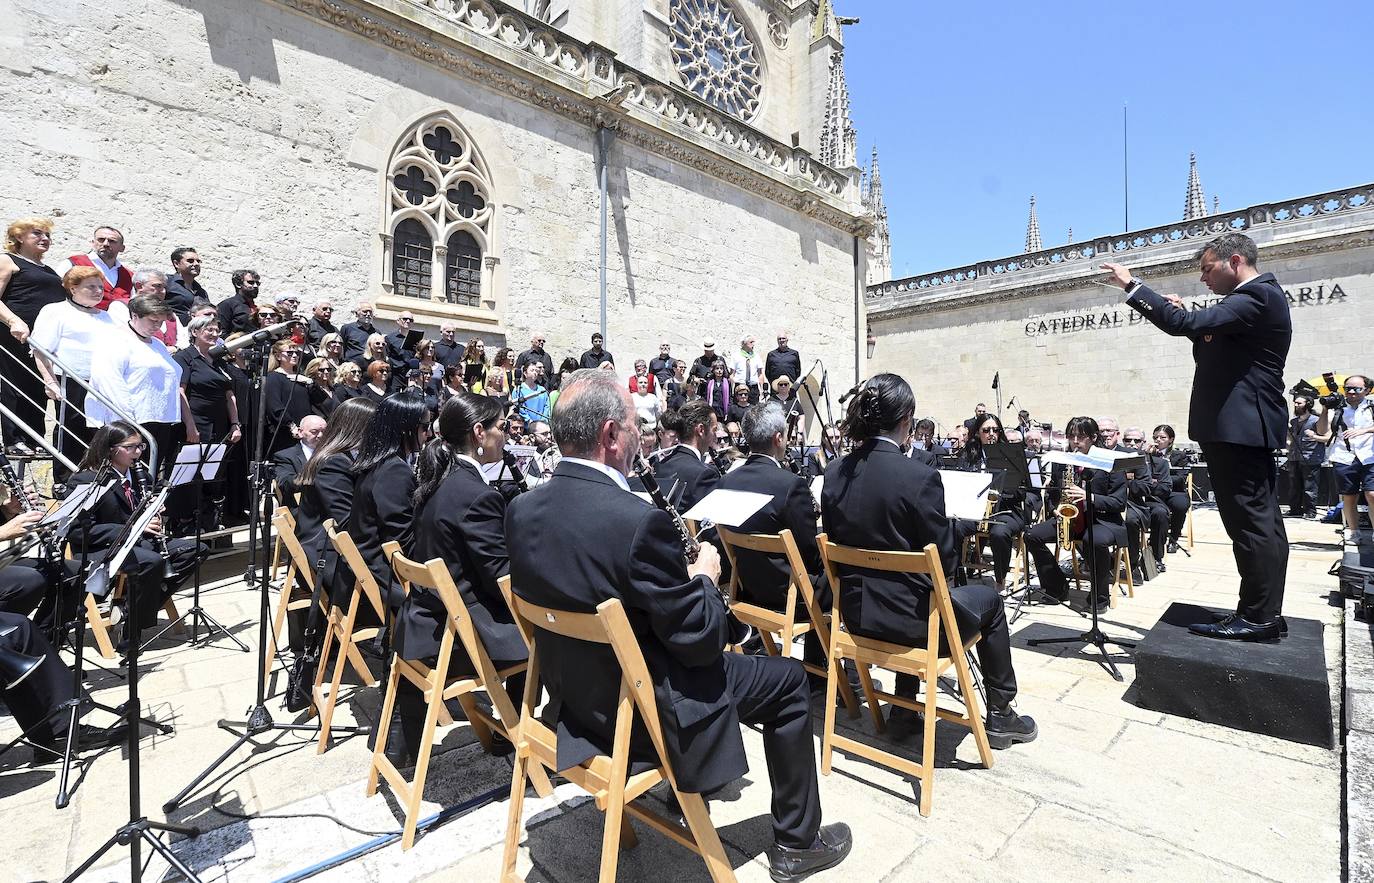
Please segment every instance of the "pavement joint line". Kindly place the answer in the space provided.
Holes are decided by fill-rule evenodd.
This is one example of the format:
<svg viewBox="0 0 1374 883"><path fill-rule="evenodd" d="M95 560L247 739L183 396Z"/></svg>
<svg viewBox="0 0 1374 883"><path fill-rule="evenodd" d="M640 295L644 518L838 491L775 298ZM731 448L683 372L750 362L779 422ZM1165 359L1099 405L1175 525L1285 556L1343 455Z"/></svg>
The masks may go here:
<svg viewBox="0 0 1374 883"><path fill-rule="evenodd" d="M1105 756L1109 755L1112 749L1124 734L1130 725L1135 722L1128 719L1123 719L1120 726L1104 748L1101 753ZM1149 724L1149 726L1158 728L1160 724Z"/></svg>
<svg viewBox="0 0 1374 883"><path fill-rule="evenodd" d="M1035 799L1031 809L1014 829L1006 835L1002 843L992 854L992 860L999 859L1010 846L1016 835L1028 825L1042 806L1042 800Z"/></svg>

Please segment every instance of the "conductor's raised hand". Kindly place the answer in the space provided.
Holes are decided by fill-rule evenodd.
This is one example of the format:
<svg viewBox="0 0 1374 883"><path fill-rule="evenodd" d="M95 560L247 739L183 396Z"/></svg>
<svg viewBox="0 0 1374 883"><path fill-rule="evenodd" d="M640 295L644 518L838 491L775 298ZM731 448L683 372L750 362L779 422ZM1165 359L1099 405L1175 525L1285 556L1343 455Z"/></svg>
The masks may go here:
<svg viewBox="0 0 1374 883"><path fill-rule="evenodd" d="M1099 268L1108 272L1108 276L1102 281L1106 284L1123 289L1124 290L1130 282L1132 278L1131 272L1124 266L1118 263L1104 262Z"/></svg>

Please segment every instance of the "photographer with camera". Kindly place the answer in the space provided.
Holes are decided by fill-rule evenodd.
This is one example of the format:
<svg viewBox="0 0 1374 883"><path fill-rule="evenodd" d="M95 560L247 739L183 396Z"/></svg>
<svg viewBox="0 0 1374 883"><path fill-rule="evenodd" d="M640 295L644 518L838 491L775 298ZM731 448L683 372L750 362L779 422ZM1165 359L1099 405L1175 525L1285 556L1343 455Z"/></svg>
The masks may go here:
<svg viewBox="0 0 1374 883"><path fill-rule="evenodd" d="M1287 466L1290 474L1290 493L1288 517L1317 518L1316 502L1319 470L1326 457L1326 445L1318 438L1316 430L1318 418L1313 411L1314 400L1311 395L1295 394L1293 398L1294 415L1289 422Z"/></svg>
<svg viewBox="0 0 1374 883"><path fill-rule="evenodd" d="M1344 380L1344 403L1338 395L1332 394L1320 397L1321 412L1315 428L1316 439L1327 443L1341 500L1347 541L1358 540L1360 522L1358 506L1362 494L1369 506L1374 507L1374 400L1368 399L1369 380L1365 375L1353 374Z"/></svg>

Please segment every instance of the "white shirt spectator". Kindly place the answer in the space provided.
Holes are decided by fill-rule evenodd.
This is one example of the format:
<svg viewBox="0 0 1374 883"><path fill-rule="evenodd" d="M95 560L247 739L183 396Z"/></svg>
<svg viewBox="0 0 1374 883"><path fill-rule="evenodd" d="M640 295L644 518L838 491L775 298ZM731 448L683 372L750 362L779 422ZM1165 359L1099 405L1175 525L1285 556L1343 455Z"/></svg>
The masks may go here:
<svg viewBox="0 0 1374 883"><path fill-rule="evenodd" d="M91 377L91 361L96 352L119 345L117 334L119 327L107 312L101 310L87 311L75 306L69 299L47 305L40 310L32 329L31 340L69 367L78 378L89 381ZM52 364L52 371L59 376L65 373L60 365Z"/></svg>
<svg viewBox="0 0 1374 883"><path fill-rule="evenodd" d="M158 336L169 349L176 350L183 349L190 345L189 334L186 325L180 322L173 313L163 324ZM114 301L108 306L108 311L118 326L126 327L129 319L128 303L121 301Z"/></svg>
<svg viewBox="0 0 1374 883"><path fill-rule="evenodd" d="M1349 445L1336 434L1328 445L1329 461L1338 464L1350 464L1357 461L1363 464L1374 463L1374 434L1364 434L1349 441ZM1348 404L1343 407L1343 417L1345 429L1364 429L1374 426L1374 396L1363 400L1358 408L1352 408Z"/></svg>
<svg viewBox="0 0 1374 883"><path fill-rule="evenodd" d="M652 427L657 427L660 417L661 401L655 393L642 393L636 392L631 394L640 424Z"/></svg>
<svg viewBox="0 0 1374 883"><path fill-rule="evenodd" d="M765 359L758 352L756 348L753 354L747 354L742 349L737 351L730 364L730 375L733 386L742 384L750 387L757 398L766 398L764 382L762 375Z"/></svg>
<svg viewBox="0 0 1374 883"><path fill-rule="evenodd" d="M92 388L113 402L137 423L176 423L181 421L179 397L182 370L161 341L153 338L145 342L127 325L115 335L111 344L97 351L92 358ZM87 401L88 423L96 427L123 417L109 410L100 400L90 397Z"/></svg>

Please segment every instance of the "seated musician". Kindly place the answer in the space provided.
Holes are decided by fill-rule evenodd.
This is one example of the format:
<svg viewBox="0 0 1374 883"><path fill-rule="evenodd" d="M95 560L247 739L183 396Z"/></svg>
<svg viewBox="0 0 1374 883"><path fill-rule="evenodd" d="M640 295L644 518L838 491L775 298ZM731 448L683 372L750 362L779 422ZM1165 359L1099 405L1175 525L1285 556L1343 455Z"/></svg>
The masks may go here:
<svg viewBox="0 0 1374 883"><path fill-rule="evenodd" d="M1016 538L1027 527L1024 511L1025 499L1022 491L1013 487L1004 489L999 493L990 516L986 519L988 541L992 552L996 585L1001 590L1009 569L1011 556ZM988 468L984 446L990 444L1003 444L1007 441L1000 418L995 415L989 414L982 417L971 433L968 441L957 459L957 468L962 471L985 472ZM962 531L967 535L973 534L978 527L978 523L969 521Z"/></svg>
<svg viewBox="0 0 1374 883"><path fill-rule="evenodd" d="M312 454L326 428L325 419L314 414L302 418L299 424L292 425L290 431L298 443L272 454L271 463L274 483L282 493L284 502L294 514L296 510L298 489L297 482L306 462Z"/></svg>
<svg viewBox="0 0 1374 883"><path fill-rule="evenodd" d="M1127 427L1122 434L1122 442L1125 450L1143 454L1146 459L1145 468L1129 478L1127 482L1131 502L1144 510L1150 530L1150 553L1153 557L1157 571L1163 573L1167 569L1164 560L1170 517L1170 511L1165 501L1172 489L1168 459L1147 451L1144 433L1142 427Z"/></svg>
<svg viewBox="0 0 1374 883"><path fill-rule="evenodd" d="M1169 553L1178 552L1178 545L1190 506L1190 501L1187 491L1187 476L1191 460L1188 452L1174 448L1176 435L1172 425L1160 424L1152 430L1153 452L1166 460L1170 464L1171 487L1163 498L1170 514L1167 547Z"/></svg>
<svg viewBox="0 0 1374 883"><path fill-rule="evenodd" d="M553 415L553 431L564 456L550 481L510 502L506 532L540 539L508 547L514 592L533 603L588 613L607 598L620 598L649 668L669 761L684 792L708 794L733 782L749 770L739 725L760 724L772 790L773 844L768 851L772 880L793 881L839 863L850 850L851 836L843 822L822 826L809 697L803 666L797 660L726 653L727 613L716 585L720 557L706 544L694 564L685 563L683 542L671 518L629 493L625 479L638 447L635 412L624 384L607 372L580 369L564 384ZM536 630L542 677L557 731L558 767L565 769L611 749L620 685L620 668L611 649ZM634 759L655 757L645 729L638 721L630 739Z"/></svg>
<svg viewBox="0 0 1374 883"><path fill-rule="evenodd" d="M407 390L387 397L378 403L366 430L361 447L353 465L355 480L353 496L354 507L349 524L350 534L389 607L394 611L402 601L402 593L382 548L387 541L398 541L403 549L410 549L413 539L413 495L417 484L411 463L429 434L430 414L420 391Z"/></svg>
<svg viewBox="0 0 1374 883"><path fill-rule="evenodd" d="M0 612L11 613L26 617L37 609L47 594L49 579L42 562L36 558L25 558L17 561L0 571ZM0 504L0 542L22 537L43 518L43 509L35 507L37 502L31 495L20 496L6 487L4 504Z"/></svg>
<svg viewBox="0 0 1374 883"><path fill-rule="evenodd" d="M671 447L665 446L654 465L654 473L659 484L680 512L685 512L716 488L720 479L720 472L708 457L708 453L715 442L718 422L715 412L703 399L688 401L676 413L675 427L669 427L666 415L664 427L677 429L677 442Z"/></svg>
<svg viewBox="0 0 1374 883"><path fill-rule="evenodd" d="M898 442L907 438L914 417L915 399L909 384L897 374L879 374L868 380L850 400L842 430L856 444L853 451L827 469L822 494L822 524L830 540L843 545L888 551L920 551L928 544L936 544L947 574L957 566L955 526L946 515L943 484L937 471L903 456ZM981 634L977 647L989 705L986 723L987 738L995 749L1033 740L1039 731L1031 717L1017 714L1011 706L1017 691L1010 649L1008 626L1001 596L996 589L979 584L950 588L960 635ZM844 568L838 602L850 633L910 646L924 643L932 585L928 577L894 573L882 573ZM889 718L899 721L893 735L915 731L915 711L894 707ZM895 693L915 699L918 682L914 676L897 674Z"/></svg>
<svg viewBox="0 0 1374 883"><path fill-rule="evenodd" d="M906 453L909 458L935 469L940 468L940 448L934 443L935 425L934 421L928 418L921 418L913 426Z"/></svg>
<svg viewBox="0 0 1374 883"><path fill-rule="evenodd" d="M497 582L510 571L504 524L506 509L505 496L490 486L481 466L501 462L505 442L501 402L460 390L443 407L438 422L439 436L421 451L415 495L414 543L407 555L417 560L443 559L468 612L477 635L498 670L527 660L527 648ZM400 658L435 665L447 618L442 600L430 590L414 586L402 604L396 620L395 651ZM404 677L397 684L396 715L387 742L388 757L400 766L413 762L421 742L426 709L423 694ZM448 669L451 676L473 674L475 665L456 638ZM515 708L522 702L525 677L522 672L509 678L505 685Z"/></svg>
<svg viewBox="0 0 1374 883"><path fill-rule="evenodd" d="M69 493L78 485L94 482L103 465L109 466L106 480L115 479L115 485L91 508L91 524L85 547L89 554L112 552L130 519L152 488L147 485L147 472L138 460L147 447L135 426L121 420L108 423L97 431L77 471L68 480ZM162 519L160 514L146 526L145 534L132 548L121 569L128 574L137 595L138 611L125 610L124 635L120 642L121 647L156 623L158 611L192 572L208 548L186 539L165 540L166 559L162 552ZM79 558L84 533L78 525L69 535L74 557ZM163 561L170 561L172 576L166 579Z"/></svg>
<svg viewBox="0 0 1374 883"><path fill-rule="evenodd" d="M1127 483L1127 504L1123 514L1129 548L1129 560L1133 580L1137 585L1144 581L1142 564L1143 546L1143 535L1148 517L1146 510L1131 499L1129 492L1129 483L1132 479L1129 474L1126 479ZM1121 434L1119 424L1114 417L1098 417L1098 423L1101 446L1109 450L1134 453L1120 444Z"/></svg>
<svg viewBox="0 0 1374 883"><path fill-rule="evenodd" d="M1071 526L1071 539L1085 540L1087 519L1092 516L1092 549L1083 556L1090 562L1092 590L1090 602L1101 612L1109 607L1110 593L1112 549L1128 542L1122 516L1127 502L1124 474L1054 464L1049 485L1046 489L1051 510L1065 502L1078 507L1079 516ZM1056 516L1027 530L1025 534L1026 545L1035 563L1042 592L1061 602L1068 600L1068 581L1060 569L1052 548L1058 535L1060 521ZM1093 418L1082 416L1069 420L1065 433L1071 451L1085 453L1100 440L1098 423ZM1093 513L1084 512L1085 487L1091 483Z"/></svg>

